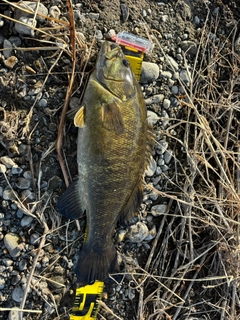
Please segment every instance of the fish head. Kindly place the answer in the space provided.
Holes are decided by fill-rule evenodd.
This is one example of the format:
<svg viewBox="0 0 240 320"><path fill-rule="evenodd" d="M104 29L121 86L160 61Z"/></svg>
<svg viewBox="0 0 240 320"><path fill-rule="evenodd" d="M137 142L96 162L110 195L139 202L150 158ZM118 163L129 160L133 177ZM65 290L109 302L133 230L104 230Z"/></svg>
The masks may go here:
<svg viewBox="0 0 240 320"><path fill-rule="evenodd" d="M113 94L123 101L127 100L133 96L136 90L136 79L133 73L129 62L126 58L122 51L120 46L115 43L105 41L102 45L98 55L96 66L96 77L99 82L108 90Z"/></svg>

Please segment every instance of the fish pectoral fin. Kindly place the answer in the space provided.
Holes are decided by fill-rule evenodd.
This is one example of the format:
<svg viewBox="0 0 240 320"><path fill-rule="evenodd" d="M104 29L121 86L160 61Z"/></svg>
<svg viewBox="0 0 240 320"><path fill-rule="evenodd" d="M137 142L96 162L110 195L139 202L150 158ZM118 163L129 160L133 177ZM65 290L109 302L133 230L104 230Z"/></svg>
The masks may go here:
<svg viewBox="0 0 240 320"><path fill-rule="evenodd" d="M83 105L78 111L75 116L74 119L74 125L77 127L83 128L85 125L85 108Z"/></svg>
<svg viewBox="0 0 240 320"><path fill-rule="evenodd" d="M66 190L63 194L59 199L57 203L56 207L60 214L69 219L78 219L83 215L84 211L80 198L79 189L79 184L78 180L75 180Z"/></svg>
<svg viewBox="0 0 240 320"><path fill-rule="evenodd" d="M124 122L120 109L120 108L115 100L111 104L103 103L101 108L101 112L103 124L106 129L110 130L114 130L117 134L121 134L124 133L125 128L124 127Z"/></svg>

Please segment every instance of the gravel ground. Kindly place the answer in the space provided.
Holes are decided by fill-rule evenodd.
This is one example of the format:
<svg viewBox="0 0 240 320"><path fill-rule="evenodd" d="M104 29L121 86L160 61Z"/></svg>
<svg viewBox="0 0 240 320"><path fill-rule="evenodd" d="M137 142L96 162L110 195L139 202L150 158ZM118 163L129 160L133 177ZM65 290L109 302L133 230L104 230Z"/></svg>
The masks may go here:
<svg viewBox="0 0 240 320"><path fill-rule="evenodd" d="M1 308L9 309L0 313L0 319L18 319L15 311L8 311L14 306L42 313L23 313L23 319L67 319L74 297L75 280L73 268L83 241L85 219L79 220L79 226L60 217L56 209L57 198L63 193L65 186L55 147L60 116L66 93L72 65L69 46L68 10L65 2L58 0L46 1L39 3L39 13L55 18L48 20L40 16L34 17L1 1L0 12L5 17L0 17L0 303ZM204 47L203 34L214 50L221 43L224 50L234 50L239 62L240 44L239 24L240 10L238 0L227 1L185 0L160 2L147 0L131 1L73 1L74 15L78 40L77 51L77 64L73 94L70 103L70 109L80 104L88 76L94 65L101 40L109 39L110 35L124 30L145 37L150 37L155 44L152 54L145 56L142 75L140 81L148 109L149 121L154 128L157 142L150 165L146 171L145 180L147 185L143 203L134 224L127 228L117 227L115 240L124 277L120 283L107 286L102 307L97 319L234 319L230 316L222 318L219 311L209 316L209 308L198 309L200 287L194 286L187 296L181 295L181 287L177 293L186 301L185 309L190 305L196 306L186 313L184 309L172 318L175 301L173 295L169 313L156 313L163 307L156 305L146 308L148 300L155 299L156 284L146 285L141 275L132 277L145 271L156 275L153 265L157 268L163 267L154 254L154 259L150 256L154 241L158 237L155 247L161 252L164 230L160 233L164 217L168 214L174 199L166 195L179 195L175 186L176 167L180 161L183 171L186 164L181 156L182 150L177 140L183 141L183 132L178 123L187 119L183 106L189 104L185 93L193 84L193 75L207 57L197 55L200 45ZM77 174L76 153L77 130L70 119L66 119L64 135L64 154L70 177L74 178ZM176 244L169 240L168 246L173 258ZM174 267L174 257L169 265L164 265L165 271ZM29 4L36 11L36 2L24 1ZM205 299L211 304L211 297L206 294ZM225 79L223 66L221 79ZM178 180L185 179L179 175Z"/></svg>

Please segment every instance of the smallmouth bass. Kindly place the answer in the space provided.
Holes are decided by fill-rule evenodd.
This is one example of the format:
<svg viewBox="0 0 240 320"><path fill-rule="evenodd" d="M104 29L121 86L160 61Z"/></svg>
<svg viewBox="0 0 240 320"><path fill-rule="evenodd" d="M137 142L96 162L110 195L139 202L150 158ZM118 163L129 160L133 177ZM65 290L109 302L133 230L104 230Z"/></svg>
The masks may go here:
<svg viewBox="0 0 240 320"><path fill-rule="evenodd" d="M72 219L79 219L86 210L87 222L87 238L81 250L75 270L78 281L81 285L88 284L96 280L105 281L110 273L118 272L117 253L113 243L114 231L118 220L126 221L131 219L142 201L142 178L149 156L147 134L148 127L147 122L147 112L141 89L120 47L114 43L104 42L99 52L95 68L90 77L81 106L74 118L74 124L79 127L77 156L78 168L78 180L71 184L58 201L57 208L62 215Z"/></svg>

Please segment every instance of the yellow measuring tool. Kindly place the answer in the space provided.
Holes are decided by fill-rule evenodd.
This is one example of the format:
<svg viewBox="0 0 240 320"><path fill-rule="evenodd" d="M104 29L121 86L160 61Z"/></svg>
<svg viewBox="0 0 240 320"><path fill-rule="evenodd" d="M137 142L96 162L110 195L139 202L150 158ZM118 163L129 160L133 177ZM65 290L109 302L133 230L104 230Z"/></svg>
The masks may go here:
<svg viewBox="0 0 240 320"><path fill-rule="evenodd" d="M129 47L125 47L124 46L123 51L126 57L130 63L132 70L133 71L135 75L137 80L139 81L140 79L142 67L143 57L144 57L144 53L135 49Z"/></svg>
<svg viewBox="0 0 240 320"><path fill-rule="evenodd" d="M76 290L74 305L71 312L70 316L70 320L95 320L100 306L98 300L102 300L102 294L104 286L104 283L100 281L95 281L93 284L78 288Z"/></svg>
<svg viewBox="0 0 240 320"><path fill-rule="evenodd" d="M140 79L141 72L142 68L142 64L144 56L144 53L148 53L152 52L154 45L152 42L147 39L138 36L124 31L119 33L115 36L112 36L112 39L122 46L124 54L129 61L137 80L139 81Z"/></svg>

